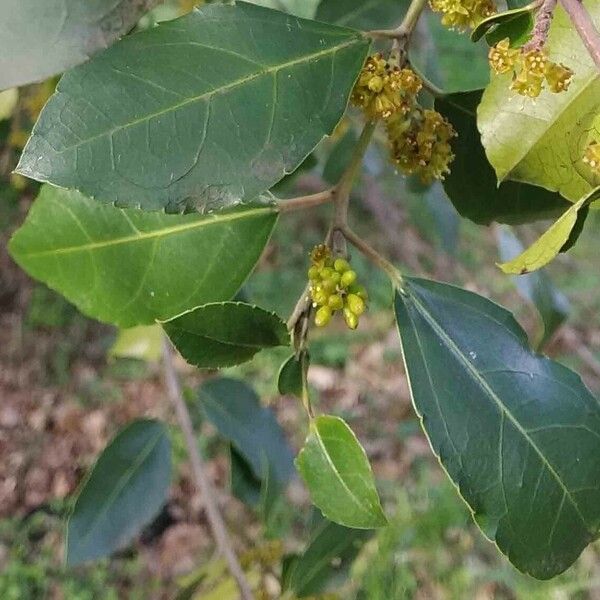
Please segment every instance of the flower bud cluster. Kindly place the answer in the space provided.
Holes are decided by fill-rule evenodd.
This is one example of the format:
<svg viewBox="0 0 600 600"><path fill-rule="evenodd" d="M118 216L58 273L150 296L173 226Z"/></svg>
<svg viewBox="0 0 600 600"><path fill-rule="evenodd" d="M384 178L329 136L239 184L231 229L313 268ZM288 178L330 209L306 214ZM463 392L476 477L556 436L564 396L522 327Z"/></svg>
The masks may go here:
<svg viewBox="0 0 600 600"><path fill-rule="evenodd" d="M318 245L311 251L311 265L308 271L308 276L310 284L310 296L315 309L315 324L320 327L326 326L336 312L341 311L348 327L355 330L358 326L359 318L365 311L368 297L365 287L356 284L357 274L351 268L347 260L340 258L334 259L330 249L324 245Z"/></svg>
<svg viewBox="0 0 600 600"><path fill-rule="evenodd" d="M435 12L442 13L442 24L451 29L456 29L462 31L468 28L474 28L484 19L496 13L497 9L493 0L430 0L431 9Z"/></svg>
<svg viewBox="0 0 600 600"><path fill-rule="evenodd" d="M490 49L488 57L493 73L502 74L512 72L513 78L510 88L521 95L533 98L538 97L546 83L550 92L559 93L567 90L573 77L573 71L564 65L556 63L548 59L546 51L542 49L519 50L511 47L509 38L505 38Z"/></svg>

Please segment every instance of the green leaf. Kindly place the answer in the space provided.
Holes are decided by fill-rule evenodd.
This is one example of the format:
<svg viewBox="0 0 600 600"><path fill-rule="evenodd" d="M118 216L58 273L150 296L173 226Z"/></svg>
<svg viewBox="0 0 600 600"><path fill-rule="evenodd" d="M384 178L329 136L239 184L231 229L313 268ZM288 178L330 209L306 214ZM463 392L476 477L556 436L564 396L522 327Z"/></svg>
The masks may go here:
<svg viewBox="0 0 600 600"><path fill-rule="evenodd" d="M600 196L600 188L593 191L573 205L545 232L528 248L516 258L498 265L504 273L521 275L535 271L552 261L560 252L568 250L576 241L582 230L589 204Z"/></svg>
<svg viewBox="0 0 600 600"><path fill-rule="evenodd" d="M334 186L340 179L348 164L350 163L358 138L353 128L349 127L345 134L340 137L332 148L323 167L323 179Z"/></svg>
<svg viewBox="0 0 600 600"><path fill-rule="evenodd" d="M87 0L83 2L67 2L59 0L2 0L2 18L0 22L0 89L41 81L89 59L90 55L108 46L133 27L140 17L157 2L153 0Z"/></svg>
<svg viewBox="0 0 600 600"><path fill-rule="evenodd" d="M187 362L199 368L221 368L236 365L250 360L256 353L265 348L289 345L290 341L286 325L276 314L252 305L239 302L223 302L202 305L161 324L177 349Z"/></svg>
<svg viewBox="0 0 600 600"><path fill-rule="evenodd" d="M408 3L400 0L321 0L316 13L316 19L322 21L363 30L390 28L399 22L406 11Z"/></svg>
<svg viewBox="0 0 600 600"><path fill-rule="evenodd" d="M255 507L259 504L261 497L261 479L254 474L250 465L234 446L230 444L230 481L231 493L241 501L251 507Z"/></svg>
<svg viewBox="0 0 600 600"><path fill-rule="evenodd" d="M228 300L235 294L255 265L269 237L277 217L275 209L269 205L249 204L213 214L167 215L103 206L75 192L44 186L30 211L24 224L14 235L9 245L11 256L28 273L63 294L84 313L94 318L125 327L165 320L193 307L210 302Z"/></svg>
<svg viewBox="0 0 600 600"><path fill-rule="evenodd" d="M324 415L311 420L309 434L302 449L296 459L296 465L309 490L312 502L319 508L325 517L344 526L363 529L367 529L384 526L387 521L382 509L369 462L364 450L348 425L339 417Z"/></svg>
<svg viewBox="0 0 600 600"><path fill-rule="evenodd" d="M310 19L314 18L319 0L248 0L253 4L289 13L299 17Z"/></svg>
<svg viewBox="0 0 600 600"><path fill-rule="evenodd" d="M539 312L543 325L543 331L537 337L535 348L542 348L550 339L567 318L570 311L569 301L563 293L553 285L549 277L543 270L514 278L515 284L521 296L533 304ZM498 244L501 260L508 261L523 252L523 248L519 240L509 228L505 227L499 229Z"/></svg>
<svg viewBox="0 0 600 600"><path fill-rule="evenodd" d="M520 21L524 18L527 22L532 23L531 15L533 11L532 6L524 6L526 7L517 8L494 14L482 20L471 33L471 40L475 42L479 41L483 36L490 33L490 29L494 31L501 26L505 26L510 23L514 26L515 21ZM505 37L512 37L506 34L502 39Z"/></svg>
<svg viewBox="0 0 600 600"><path fill-rule="evenodd" d="M445 191L460 214L476 223L487 225L494 221L515 224L556 217L571 205L556 193L550 192L542 188L517 182L506 181L498 185L494 172L486 157L476 125L476 108L480 101L482 92L476 91L452 94L436 99L434 107L452 123L459 135L451 145L456 156L451 165L451 172L443 182Z"/></svg>
<svg viewBox="0 0 600 600"><path fill-rule="evenodd" d="M156 420L138 420L130 424L120 432L103 451L79 493L67 527L66 559L69 566L106 556L128 544L157 513L166 502L171 474L171 448L166 427Z"/></svg>
<svg viewBox="0 0 600 600"><path fill-rule="evenodd" d="M396 293L395 308L412 399L433 450L469 505L479 526L518 569L541 579L553 577L570 566L586 545L596 537L600 523L600 404L572 371L530 350L525 333L510 313L479 295L447 285L418 279L406 279L403 292Z"/></svg>
<svg viewBox="0 0 600 600"><path fill-rule="evenodd" d="M19 97L19 93L17 88L13 88L0 92L0 120L10 119L17 105Z"/></svg>
<svg viewBox="0 0 600 600"><path fill-rule="evenodd" d="M23 152L17 171L31 178L80 191L101 201L150 210L164 208L170 211L213 209L229 205L240 199L251 200L294 170L323 138L332 131L343 114L351 90L369 48L369 40L356 31L299 19L240 1L234 5L213 4L124 39L90 61L66 74L44 109Z"/></svg>
<svg viewBox="0 0 600 600"><path fill-rule="evenodd" d="M301 555L293 558L284 574L284 590L292 590L296 596L300 598L320 593L331 579L346 569L356 556L364 542L370 534L364 530L347 528L323 519L315 529L307 546Z"/></svg>
<svg viewBox="0 0 600 600"><path fill-rule="evenodd" d="M306 377L310 362L310 358L307 351L302 351L298 357L294 354L287 359L281 366L278 376L278 390L281 395L293 395L299 398L303 398L306 392L304 388L305 387Z"/></svg>
<svg viewBox="0 0 600 600"><path fill-rule="evenodd" d="M494 45L506 38L509 38L511 47L520 47L526 43L531 37L532 31L534 24L534 19L531 12L528 11L498 25L486 34L486 41L489 46Z"/></svg>
<svg viewBox="0 0 600 600"><path fill-rule="evenodd" d="M261 406L259 399L253 390L242 381L228 378L217 378L206 381L198 390L198 398L206 415L222 436L228 439L245 460L249 463L256 478L265 479L270 472L279 484L286 484L294 474L293 455L284 434L271 409Z"/></svg>
<svg viewBox="0 0 600 600"><path fill-rule="evenodd" d="M148 325L124 329L120 331L115 341L109 351L109 356L114 357L132 358L146 361L155 362L160 359L162 352L162 343L163 337L162 328L158 325Z"/></svg>
<svg viewBox="0 0 600 600"><path fill-rule="evenodd" d="M596 138L600 129L600 74L560 4L555 11L546 48L552 61L564 64L574 70L574 76L568 91L558 94L545 90L534 100L519 95L509 89L512 74L495 75L484 93L478 112L478 125L487 156L495 170L499 181L510 179L542 186L556 192L575 202L600 184L600 179L582 160L584 151L590 140ZM593 0L585 4L596 24L600 24L600 0Z"/></svg>

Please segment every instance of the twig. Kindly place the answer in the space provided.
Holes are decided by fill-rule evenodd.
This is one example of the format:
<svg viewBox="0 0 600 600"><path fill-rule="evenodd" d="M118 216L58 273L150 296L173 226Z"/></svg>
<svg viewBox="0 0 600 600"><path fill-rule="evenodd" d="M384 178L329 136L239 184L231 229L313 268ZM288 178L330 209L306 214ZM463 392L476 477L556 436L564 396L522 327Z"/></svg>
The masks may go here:
<svg viewBox="0 0 600 600"><path fill-rule="evenodd" d="M394 29L386 30L375 30L367 32L370 37L394 39L406 45L415 27L420 16L426 5L427 0L412 0L401 24Z"/></svg>
<svg viewBox="0 0 600 600"><path fill-rule="evenodd" d="M541 50L544 46L547 39L550 26L552 22L554 11L557 5L557 0L543 0L535 15L535 23L532 32L531 38L529 42L523 46L523 51Z"/></svg>
<svg viewBox="0 0 600 600"><path fill-rule="evenodd" d="M589 13L585 8L580 0L560 0L561 4L567 13L596 66L600 69L600 34L594 24Z"/></svg>
<svg viewBox="0 0 600 600"><path fill-rule="evenodd" d="M353 245L374 264L386 272L392 281L401 289L403 285L403 279L401 274L397 268L374 249L358 235L352 231L349 227L346 226L339 229L346 239Z"/></svg>
<svg viewBox="0 0 600 600"><path fill-rule="evenodd" d="M175 409L178 421L183 433L196 485L202 496L207 519L218 547L227 562L230 573L235 579L239 589L242 600L253 600L253 595L248 582L232 547L225 525L214 496L212 485L206 473L205 465L198 448L189 412L187 408L173 363L171 347L168 340L163 338L163 368L165 384L168 396Z"/></svg>
<svg viewBox="0 0 600 600"><path fill-rule="evenodd" d="M289 199L287 200L278 200L277 205L280 213L295 211L321 205L332 200L334 195L334 189L331 189L312 194Z"/></svg>

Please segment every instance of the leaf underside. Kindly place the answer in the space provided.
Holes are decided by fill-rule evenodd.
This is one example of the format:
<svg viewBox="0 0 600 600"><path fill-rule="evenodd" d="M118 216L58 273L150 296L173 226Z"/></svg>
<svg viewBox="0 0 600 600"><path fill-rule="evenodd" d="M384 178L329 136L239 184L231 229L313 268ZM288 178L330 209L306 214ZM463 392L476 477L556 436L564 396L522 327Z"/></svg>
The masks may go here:
<svg viewBox="0 0 600 600"><path fill-rule="evenodd" d="M551 578L569 567L587 544L596 537L600 520L600 405L576 374L561 365L531 351L524 332L509 312L477 295L448 285L411 278L406 283L404 293L396 293L395 307L413 402L435 453L473 512L476 522L518 569L542 579Z"/></svg>

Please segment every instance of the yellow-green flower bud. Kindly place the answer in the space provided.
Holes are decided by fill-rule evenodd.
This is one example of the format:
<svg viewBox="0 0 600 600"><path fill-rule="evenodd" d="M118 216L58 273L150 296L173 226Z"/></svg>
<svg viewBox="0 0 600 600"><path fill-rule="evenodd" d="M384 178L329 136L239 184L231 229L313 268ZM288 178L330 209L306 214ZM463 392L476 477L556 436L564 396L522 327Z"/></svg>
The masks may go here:
<svg viewBox="0 0 600 600"><path fill-rule="evenodd" d="M342 258L339 258L335 260L334 265L334 269L339 273L343 273L349 270L350 270L350 265L347 260L346 260Z"/></svg>
<svg viewBox="0 0 600 600"><path fill-rule="evenodd" d="M346 299L347 306L355 315L359 316L364 313L366 307L363 299L355 294L349 294Z"/></svg>
<svg viewBox="0 0 600 600"><path fill-rule="evenodd" d="M340 310L343 308L344 304L342 297L338 294L332 294L328 299L328 306L334 311Z"/></svg>
<svg viewBox="0 0 600 600"><path fill-rule="evenodd" d="M318 327L322 327L327 325L331 319L332 313L331 309L327 306L321 306L317 311L315 315L315 323Z"/></svg>
<svg viewBox="0 0 600 600"><path fill-rule="evenodd" d="M343 274L341 278L341 285L344 287L348 287L353 284L356 280L357 279L357 275L355 271L351 270L346 270Z"/></svg>
<svg viewBox="0 0 600 600"><path fill-rule="evenodd" d="M358 327L358 316L347 307L343 311L345 321L348 327L353 330Z"/></svg>

